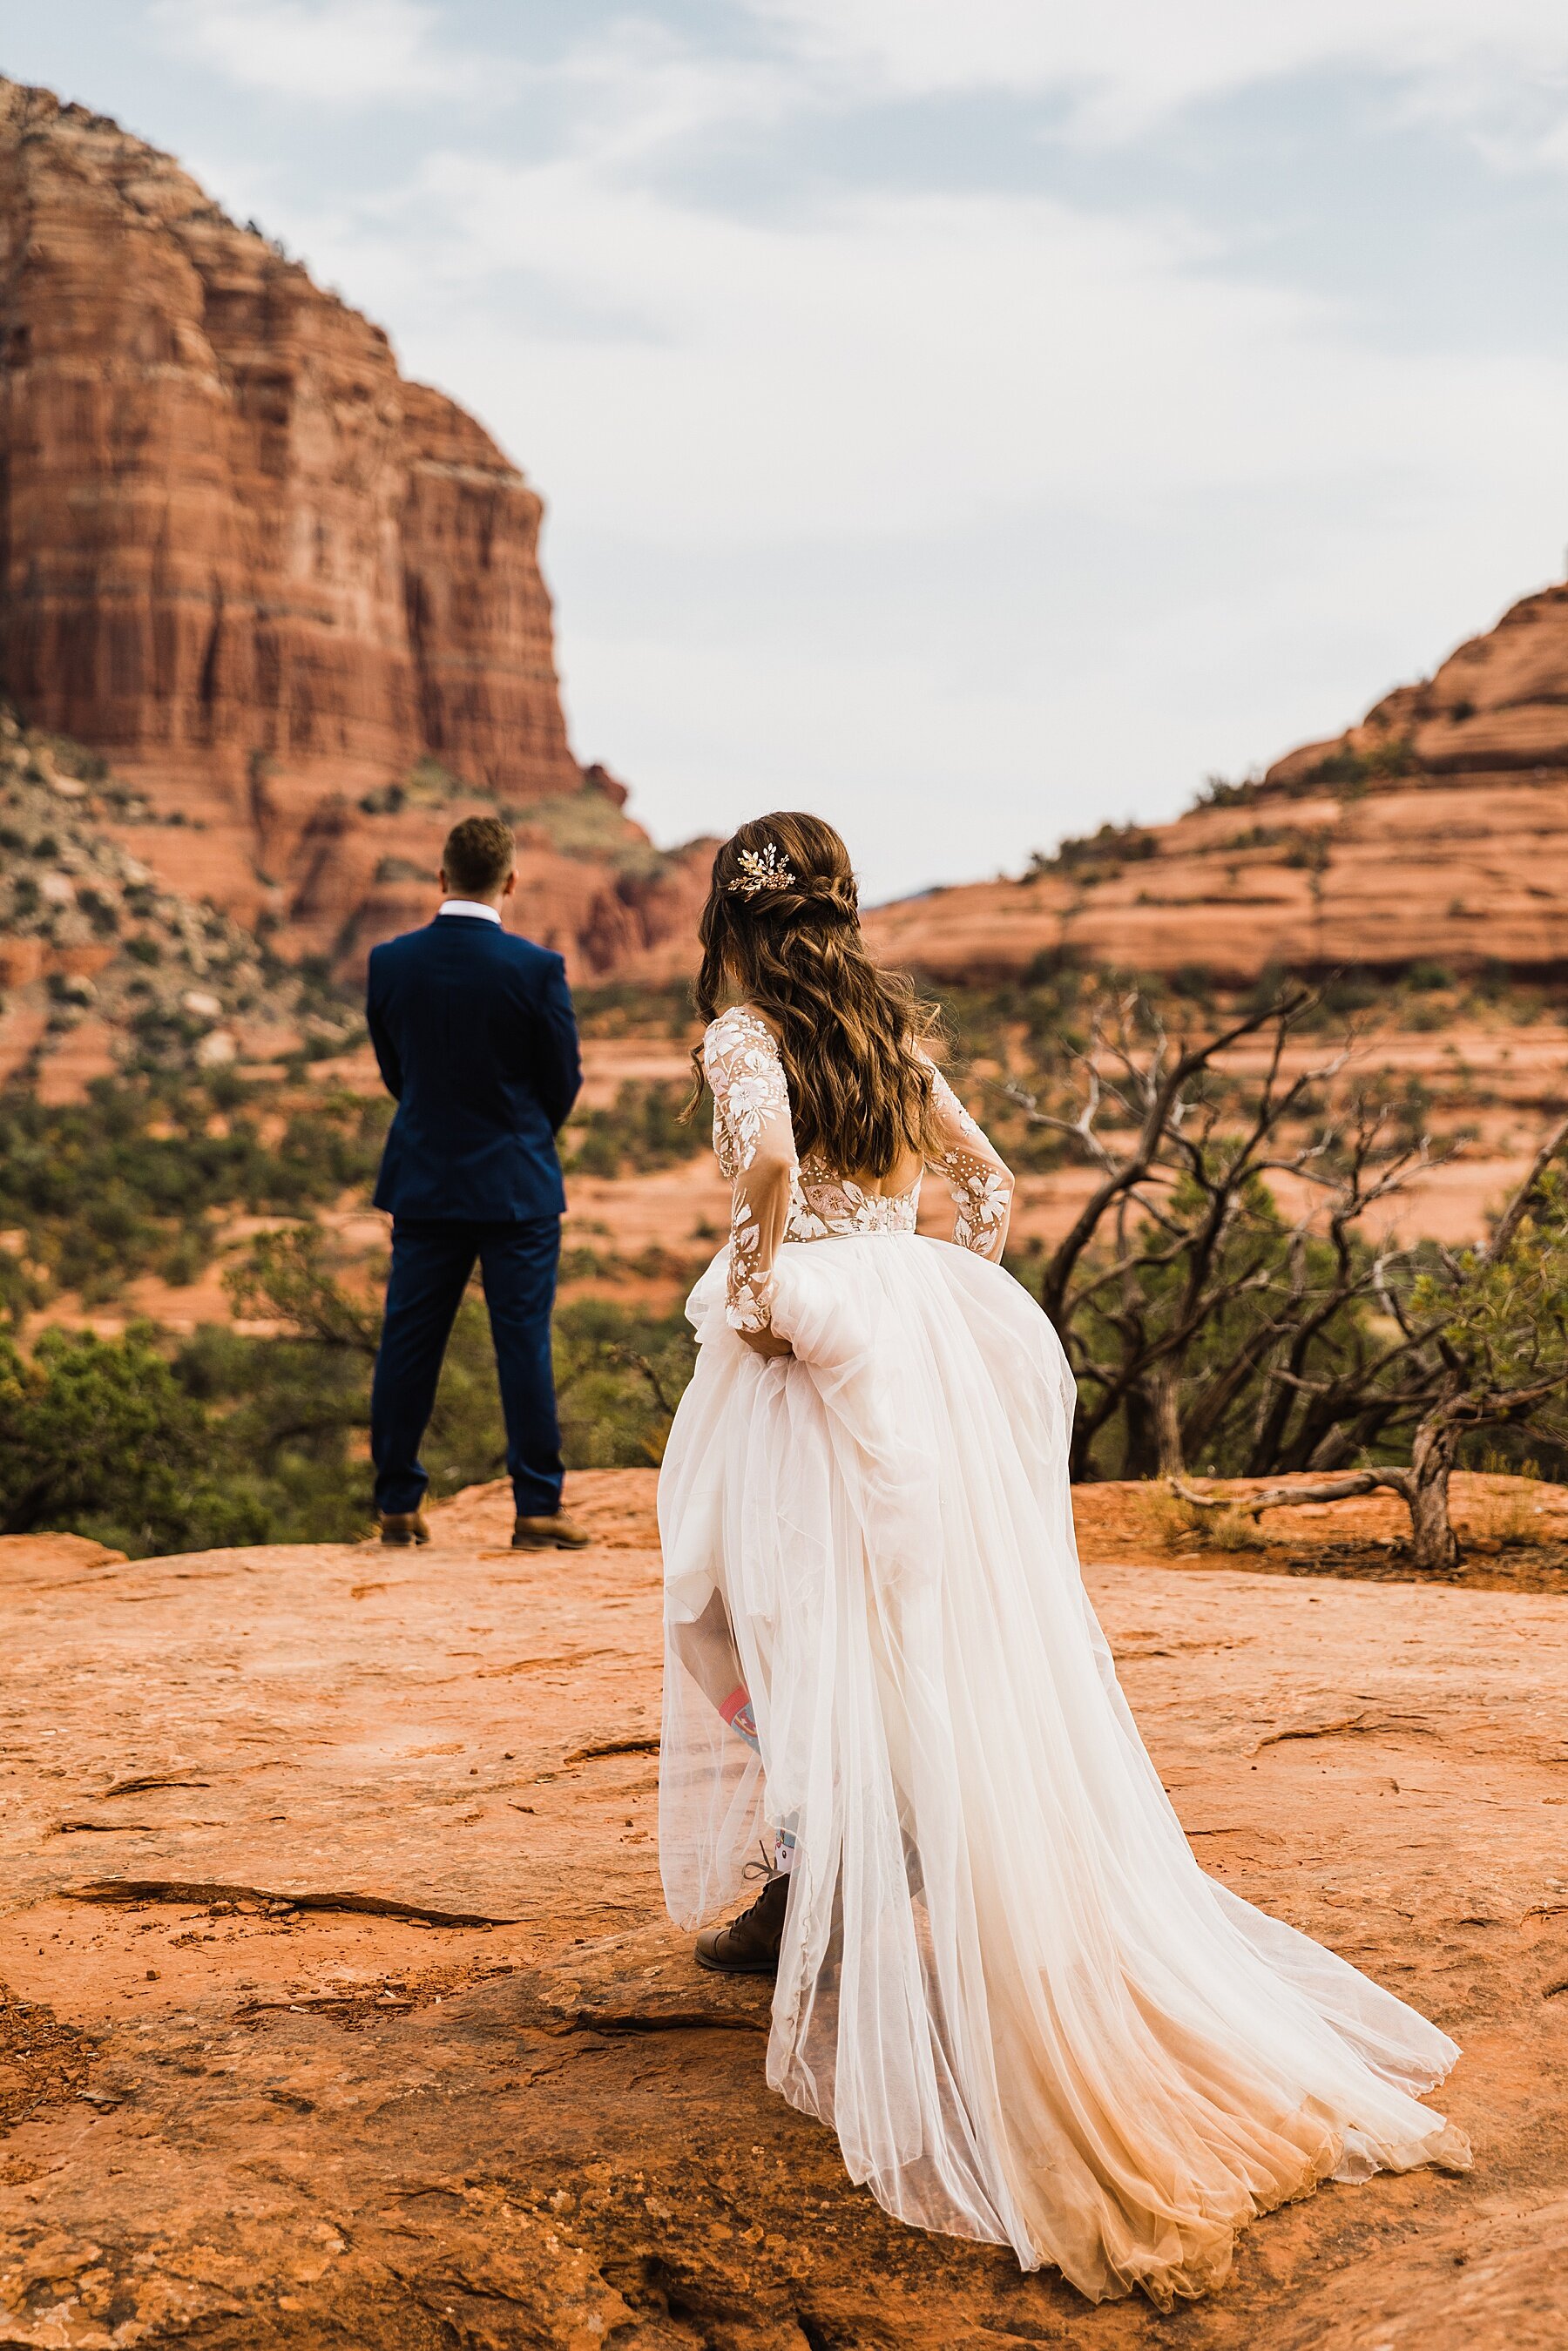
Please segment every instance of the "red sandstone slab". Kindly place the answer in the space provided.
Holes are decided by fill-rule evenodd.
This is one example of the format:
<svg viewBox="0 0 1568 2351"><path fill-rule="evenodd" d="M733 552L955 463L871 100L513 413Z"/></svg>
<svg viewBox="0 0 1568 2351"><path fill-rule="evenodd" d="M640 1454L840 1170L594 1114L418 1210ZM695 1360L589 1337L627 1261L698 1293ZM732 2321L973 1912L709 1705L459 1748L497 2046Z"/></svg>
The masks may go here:
<svg viewBox="0 0 1568 2351"><path fill-rule="evenodd" d="M1022 2279L1003 2254L899 2230L846 2182L834 2143L762 2086L763 1991L700 1976L658 1907L653 1826L659 1601L649 1473L599 1473L571 1496L602 1538L585 1557L510 1554L504 1487L447 1505L427 1552L327 1546L115 1565L57 1549L0 1580L8 1708L0 1743L1 1975L16 1997L0 2106L20 2117L0 2153L0 2343L107 2351L113 2342L423 2346L445 2329L476 2343L952 2351L1014 2342L1154 2346L1173 2324L1134 2304L1090 2311L1051 2278ZM1122 1565L1089 1571L1134 1708L1205 1865L1416 1999L1467 2045L1448 2104L1477 2141L1476 2172L1329 2189L1249 2231L1229 2288L1174 2323L1197 2351L1545 2346L1568 2328L1560 2267L1568 2191L1568 1876L1561 1829L1568 1797L1568 1602L1502 1593ZM421 1923L420 1912L515 1919L491 1928ZM297 1907L345 1892L386 1910Z"/></svg>

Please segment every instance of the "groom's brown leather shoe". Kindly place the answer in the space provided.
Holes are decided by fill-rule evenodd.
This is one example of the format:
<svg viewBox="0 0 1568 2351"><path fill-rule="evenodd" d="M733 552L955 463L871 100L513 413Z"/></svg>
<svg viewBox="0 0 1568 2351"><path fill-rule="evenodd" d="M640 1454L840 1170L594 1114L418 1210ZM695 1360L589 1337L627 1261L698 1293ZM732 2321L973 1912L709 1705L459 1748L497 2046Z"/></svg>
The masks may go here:
<svg viewBox="0 0 1568 2351"><path fill-rule="evenodd" d="M695 1956L698 1964L708 1970L738 1974L769 1974L776 1973L782 1940L789 1886L789 1873L776 1873L770 1878L754 1903L728 1926L705 1930L696 1940Z"/></svg>
<svg viewBox="0 0 1568 2351"><path fill-rule="evenodd" d="M510 1547L520 1550L553 1548L574 1550L590 1546L591 1535L562 1511L542 1516L517 1515Z"/></svg>
<svg viewBox="0 0 1568 2351"><path fill-rule="evenodd" d="M402 1546L427 1544L432 1540L428 1524L422 1511L408 1513L380 1513L380 1533L382 1543Z"/></svg>

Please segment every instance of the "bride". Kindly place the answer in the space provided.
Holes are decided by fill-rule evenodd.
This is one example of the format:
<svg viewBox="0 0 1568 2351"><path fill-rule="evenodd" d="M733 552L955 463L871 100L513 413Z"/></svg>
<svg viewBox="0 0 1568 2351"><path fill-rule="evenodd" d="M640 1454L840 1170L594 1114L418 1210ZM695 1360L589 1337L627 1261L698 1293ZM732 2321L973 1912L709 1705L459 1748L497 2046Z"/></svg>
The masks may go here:
<svg viewBox="0 0 1568 2351"><path fill-rule="evenodd" d="M821 820L779 813L743 826L715 857L696 1001L709 1023L697 1059L714 1095L716 1151L734 1190L731 1238L690 1297L699 1362L671 1432L659 1488L668 1628L659 1832L664 1885L673 1917L696 1926L739 1896L764 1831L773 1860L752 1907L697 1942L704 1966L776 1975L767 2079L793 2104L835 2127L850 2174L905 2222L1011 2246L1026 2269L1051 2262L1092 2299L1140 2289L1164 2309L1221 2281L1240 2225L1323 2179L1470 2160L1463 2136L1417 2102L1459 2054L1444 2033L1323 1948L1245 1903L1200 1871L1128 1711L1079 1574L1066 1466L1073 1390L1059 1340L1031 1298L1001 1268L1012 1177L920 1046L921 1009L905 977L874 967L862 944L847 850ZM954 1246L915 1233L923 1168L939 1169L956 1200Z"/></svg>

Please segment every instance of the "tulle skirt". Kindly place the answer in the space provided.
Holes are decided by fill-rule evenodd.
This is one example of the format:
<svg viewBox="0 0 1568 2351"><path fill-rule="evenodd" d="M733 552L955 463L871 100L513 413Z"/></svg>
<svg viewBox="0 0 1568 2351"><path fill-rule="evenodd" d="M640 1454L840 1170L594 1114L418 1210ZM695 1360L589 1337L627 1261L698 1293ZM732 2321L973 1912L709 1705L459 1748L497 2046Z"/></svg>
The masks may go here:
<svg viewBox="0 0 1568 2351"><path fill-rule="evenodd" d="M761 1837L794 1836L793 1881L768 2044L769 2085L836 2130L850 2175L905 2222L1011 2246L1025 2268L1051 2262L1092 2299L1141 2288L1162 2308L1222 2280L1239 2225L1322 2179L1470 2159L1463 2136L1417 2103L1459 2054L1441 2031L1312 1940L1246 1904L1200 1871L1126 1707L1077 1564L1066 1465L1072 1383L1054 1331L1026 1291L998 1267L945 1242L873 1234L787 1245L779 1252L774 1322L794 1356L761 1360L725 1323L722 1252L690 1296L699 1362L671 1432L659 1489L667 1601L660 1852L668 1908L685 1925L706 1922L742 1895Z"/></svg>

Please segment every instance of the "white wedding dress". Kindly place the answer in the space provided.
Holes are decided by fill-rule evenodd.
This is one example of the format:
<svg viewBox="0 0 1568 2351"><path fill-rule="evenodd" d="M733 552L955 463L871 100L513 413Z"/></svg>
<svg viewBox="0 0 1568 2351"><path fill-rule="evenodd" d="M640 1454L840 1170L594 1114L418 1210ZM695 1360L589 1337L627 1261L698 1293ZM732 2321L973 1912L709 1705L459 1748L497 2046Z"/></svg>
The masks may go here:
<svg viewBox="0 0 1568 2351"><path fill-rule="evenodd" d="M1199 1870L1122 1696L1077 1563L1066 1467L1073 1384L1048 1319L999 1264L1012 1180L941 1078L936 1081L958 1246L915 1235L916 1187L880 1196L795 1153L784 1069L768 1024L740 1007L711 1025L705 1044L720 1164L734 1184L733 1235L690 1296L699 1361L672 1428L660 1483L667 1632L660 1854L671 1915L695 1926L737 1900L761 1834L793 1837L792 1882L767 2059L769 2085L836 2129L850 2174L908 2223L1010 2245L1026 2268L1051 2262L1092 2299L1141 2288L1163 2308L1224 2278L1239 2226L1325 2179L1470 2160L1462 2135L1416 2102L1459 2054L1443 2032L1316 1942L1246 1904ZM770 1325L794 1353L765 1360L737 1334Z"/></svg>

